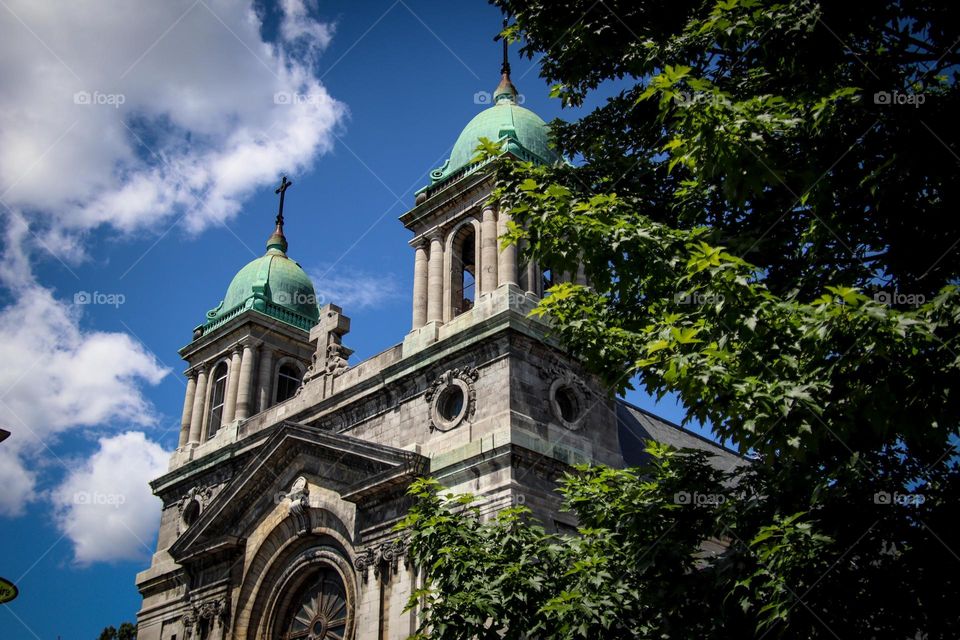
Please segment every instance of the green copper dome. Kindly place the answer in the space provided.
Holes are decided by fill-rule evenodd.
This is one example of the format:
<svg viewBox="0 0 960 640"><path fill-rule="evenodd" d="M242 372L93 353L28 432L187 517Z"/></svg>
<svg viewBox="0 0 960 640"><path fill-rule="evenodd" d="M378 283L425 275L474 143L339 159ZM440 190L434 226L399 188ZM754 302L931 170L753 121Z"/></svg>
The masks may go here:
<svg viewBox="0 0 960 640"><path fill-rule="evenodd" d="M493 95L493 105L478 114L470 121L459 135L449 158L443 166L431 172L431 186L447 180L455 174L467 174L474 168L471 161L476 155L480 137L503 144L504 151L510 152L524 160L547 164L552 164L560 159L549 145L549 127L537 114L517 104L518 94L509 77L509 68L506 64L500 83Z"/></svg>
<svg viewBox="0 0 960 640"><path fill-rule="evenodd" d="M319 318L316 293L312 281L300 266L286 255L287 243L282 231L282 219L279 219L276 229L268 240L266 254L248 263L234 276L221 303L206 314L206 322L202 327L201 335L220 326L249 308L307 331L316 324Z"/></svg>

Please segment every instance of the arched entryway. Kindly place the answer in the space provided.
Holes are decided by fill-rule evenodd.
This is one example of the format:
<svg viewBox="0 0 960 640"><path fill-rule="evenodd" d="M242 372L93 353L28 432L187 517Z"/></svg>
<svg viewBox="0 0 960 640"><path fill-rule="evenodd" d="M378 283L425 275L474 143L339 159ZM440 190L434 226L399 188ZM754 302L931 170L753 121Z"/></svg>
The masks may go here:
<svg viewBox="0 0 960 640"><path fill-rule="evenodd" d="M265 599L267 617L256 638L266 637L287 640L351 640L354 636L356 597L353 570L341 551L324 545L305 549L284 563L285 568L278 576L276 582L268 586L269 594Z"/></svg>

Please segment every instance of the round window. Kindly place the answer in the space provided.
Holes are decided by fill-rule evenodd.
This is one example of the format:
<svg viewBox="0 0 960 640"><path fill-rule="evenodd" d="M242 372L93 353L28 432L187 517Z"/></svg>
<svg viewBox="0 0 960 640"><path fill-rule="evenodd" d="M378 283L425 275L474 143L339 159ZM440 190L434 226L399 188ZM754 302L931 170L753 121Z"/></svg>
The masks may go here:
<svg viewBox="0 0 960 640"><path fill-rule="evenodd" d="M181 528L186 529L194 523L199 515L201 510L199 501L194 498L189 500L182 510L181 521Z"/></svg>
<svg viewBox="0 0 960 640"><path fill-rule="evenodd" d="M325 640L340 640L346 636L350 608L343 581L337 572L328 567L318 572L315 578L308 582L295 599L284 639Z"/></svg>
<svg viewBox="0 0 960 640"><path fill-rule="evenodd" d="M574 391L568 386L560 387L555 395L561 418L568 422L573 422L577 420L580 414L579 401Z"/></svg>
<svg viewBox="0 0 960 640"><path fill-rule="evenodd" d="M443 390L440 395L437 406L440 417L449 422L455 420L459 415L463 408L464 402L464 394L460 386L452 385Z"/></svg>
<svg viewBox="0 0 960 640"><path fill-rule="evenodd" d="M459 425L466 417L469 407L469 388L465 382L459 379L454 379L433 396L431 411L431 430L447 431Z"/></svg>
<svg viewBox="0 0 960 640"><path fill-rule="evenodd" d="M564 380L556 380L551 387L550 394L550 403L554 414L567 428L578 428L578 423L586 412L582 395L570 381Z"/></svg>

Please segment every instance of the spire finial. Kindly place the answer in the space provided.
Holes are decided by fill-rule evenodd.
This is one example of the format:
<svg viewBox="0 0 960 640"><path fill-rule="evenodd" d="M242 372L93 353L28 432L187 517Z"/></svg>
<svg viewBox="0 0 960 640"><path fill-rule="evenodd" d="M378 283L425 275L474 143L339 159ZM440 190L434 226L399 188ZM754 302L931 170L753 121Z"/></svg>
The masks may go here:
<svg viewBox="0 0 960 640"><path fill-rule="evenodd" d="M505 76L509 77L511 71L508 56L508 41L506 37L502 37L503 59L501 69L501 74ZM508 23L507 18L504 18L503 23L504 30L506 30Z"/></svg>
<svg viewBox="0 0 960 640"><path fill-rule="evenodd" d="M508 56L508 40L502 33L496 37L502 39L503 55L501 70L501 80L494 92L493 99L494 106L501 101L510 102L516 104L518 101L518 93L510 78L510 66ZM504 18L503 25L505 31L508 25L508 20Z"/></svg>
<svg viewBox="0 0 960 640"><path fill-rule="evenodd" d="M283 230L284 221L283 212L286 191L293 183L283 176L280 186L275 190L275 194L280 195L278 213L276 217L276 225L275 229L267 241L267 249L277 249L282 252L286 253L288 246Z"/></svg>

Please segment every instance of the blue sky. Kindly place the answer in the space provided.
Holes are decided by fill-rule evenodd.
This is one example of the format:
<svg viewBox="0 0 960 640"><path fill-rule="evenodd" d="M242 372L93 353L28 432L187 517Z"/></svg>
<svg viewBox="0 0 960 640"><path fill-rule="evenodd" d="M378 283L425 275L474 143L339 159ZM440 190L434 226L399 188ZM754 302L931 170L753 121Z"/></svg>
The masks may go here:
<svg viewBox="0 0 960 640"><path fill-rule="evenodd" d="M412 206L414 193L447 155L462 126L483 107L474 96L493 90L498 80L500 14L482 1L376 0L248 6L204 0L118 6L97 15L68 3L9 2L0 13L0 215L3 227L0 283L0 425L14 433L0 448L0 575L17 582L22 595L0 611L1 638L94 638L102 627L133 619L140 603L133 579L150 561L160 503L149 495L145 480L163 470L175 443L184 391L183 364L176 355L207 310L217 305L235 271L262 252L276 211L275 184L284 173L293 180L285 211L290 254L313 276L320 295L343 306L353 325L344 343L355 350L354 364L400 341L409 327L413 254L398 216ZM535 62L513 58L513 79L529 107L546 119L578 117L550 99ZM675 421L682 417L676 405L631 393L630 400ZM77 304L86 293L96 304Z"/></svg>

